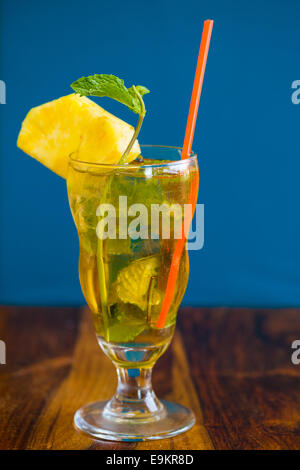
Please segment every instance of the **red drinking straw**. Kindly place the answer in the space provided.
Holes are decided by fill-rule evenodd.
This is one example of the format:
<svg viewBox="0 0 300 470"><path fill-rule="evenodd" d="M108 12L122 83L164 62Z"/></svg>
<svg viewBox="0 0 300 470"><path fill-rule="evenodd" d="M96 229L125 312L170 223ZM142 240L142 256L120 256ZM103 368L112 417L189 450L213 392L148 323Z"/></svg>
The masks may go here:
<svg viewBox="0 0 300 470"><path fill-rule="evenodd" d="M199 52L192 93L188 117L182 153L181 159L185 159L189 157L191 152L197 116L202 87L208 53L213 25L213 20L206 20L204 24ZM182 227L182 238L177 241L172 259L167 283L166 292L164 297L161 312L155 327L159 328L163 328L165 323L170 306L174 295L181 256L185 243L185 238L184 225L189 226L192 220L194 210L196 203L198 191L198 178L196 175L192 181L190 194L188 200L188 204L193 204L193 211L190 213L189 218Z"/></svg>

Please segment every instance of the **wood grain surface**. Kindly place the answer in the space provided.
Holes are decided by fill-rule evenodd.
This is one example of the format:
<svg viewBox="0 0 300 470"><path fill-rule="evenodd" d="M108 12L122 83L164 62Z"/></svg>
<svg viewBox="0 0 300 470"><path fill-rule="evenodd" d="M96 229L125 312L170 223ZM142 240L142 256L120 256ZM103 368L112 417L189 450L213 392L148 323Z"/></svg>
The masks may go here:
<svg viewBox="0 0 300 470"><path fill-rule="evenodd" d="M116 378L113 366L98 347L92 327L90 314L86 308L2 307L0 311L0 337L6 344L7 352L6 365L0 365L0 449L124 449L187 450L208 449L300 449L300 367L291 363L291 342L300 338L300 310L259 310L222 308L212 309L182 308L180 312L177 330L171 346L154 368L153 385L159 397L174 400L193 408L198 422L189 432L171 439L133 444L93 440L73 428L73 416L77 408L89 402L111 398L116 386Z"/></svg>

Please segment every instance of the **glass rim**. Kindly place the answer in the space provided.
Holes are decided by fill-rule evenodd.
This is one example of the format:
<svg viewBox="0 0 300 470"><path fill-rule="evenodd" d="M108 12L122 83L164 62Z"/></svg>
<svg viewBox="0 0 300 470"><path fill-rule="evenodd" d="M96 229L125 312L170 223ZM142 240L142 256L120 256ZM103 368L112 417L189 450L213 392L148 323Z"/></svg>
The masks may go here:
<svg viewBox="0 0 300 470"><path fill-rule="evenodd" d="M191 154L185 159L182 159L171 161L167 163L143 164L138 165L135 163L126 163L122 164L118 163L114 164L106 163L97 163L80 160L74 158L71 156L77 153L76 151L69 154L69 164L73 164L71 163L93 167L97 168L118 169L132 169L155 168L161 168L168 167L176 165L181 165L189 161L193 161L197 160L197 154L191 150ZM161 145L141 144L140 147L143 148L159 148L164 149L177 150L182 151L183 147Z"/></svg>

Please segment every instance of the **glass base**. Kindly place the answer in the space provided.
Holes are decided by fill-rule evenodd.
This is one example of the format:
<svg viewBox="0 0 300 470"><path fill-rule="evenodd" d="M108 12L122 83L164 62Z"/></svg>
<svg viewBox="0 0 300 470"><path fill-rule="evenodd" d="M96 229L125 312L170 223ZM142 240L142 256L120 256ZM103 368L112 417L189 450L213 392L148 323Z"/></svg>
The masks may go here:
<svg viewBox="0 0 300 470"><path fill-rule="evenodd" d="M74 418L74 423L77 428L95 438L116 441L137 441L154 440L173 437L190 429L195 424L195 417L192 411L181 405L174 403L161 400L162 410L159 414L147 419L140 418L125 418L113 416L107 412L107 406L110 402L105 401L92 403L83 407L76 412Z"/></svg>

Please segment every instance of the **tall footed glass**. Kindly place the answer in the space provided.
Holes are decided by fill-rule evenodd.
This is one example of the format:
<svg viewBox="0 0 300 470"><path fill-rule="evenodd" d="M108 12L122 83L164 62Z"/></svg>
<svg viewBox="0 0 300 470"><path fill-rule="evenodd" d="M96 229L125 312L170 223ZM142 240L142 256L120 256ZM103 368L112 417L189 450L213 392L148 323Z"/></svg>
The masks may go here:
<svg viewBox="0 0 300 470"><path fill-rule="evenodd" d="M178 404L158 400L151 386L151 375L153 366L169 345L175 328L177 311L187 286L189 271L188 253L184 244L175 275L171 267L178 242L184 237L185 205L189 204L192 187L199 180L196 155L181 161L181 149L172 147L142 146L143 160L126 165L90 164L76 160L76 155L72 155L70 159L67 182L70 205L79 236L80 246L79 273L82 290L92 313L95 330L99 345L107 356L112 360L117 370L118 382L116 393L110 401L93 403L85 406L76 412L74 420L78 428L94 437L111 440L140 440L159 439L176 435L187 430L194 424L195 418L190 410ZM167 286L172 289L172 301L162 320L163 305ZM170 272L174 282L168 283ZM171 372L166 370L166 380Z"/></svg>

